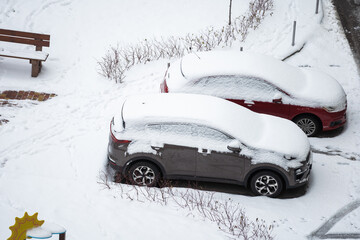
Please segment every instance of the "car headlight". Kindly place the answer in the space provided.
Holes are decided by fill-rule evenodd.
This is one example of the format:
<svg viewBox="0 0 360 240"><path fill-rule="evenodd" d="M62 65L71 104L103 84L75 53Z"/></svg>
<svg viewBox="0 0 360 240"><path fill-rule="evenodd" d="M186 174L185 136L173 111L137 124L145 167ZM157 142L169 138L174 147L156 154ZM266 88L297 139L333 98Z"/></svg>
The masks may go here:
<svg viewBox="0 0 360 240"><path fill-rule="evenodd" d="M302 168L304 169L298 168L300 169L296 169L295 173L296 175L300 175L306 172L306 170L307 172L309 168L307 167Z"/></svg>
<svg viewBox="0 0 360 240"><path fill-rule="evenodd" d="M347 108L347 99L345 98L344 100L340 101L339 102L336 106L323 106L322 108L326 111L330 113L334 112L338 112L343 110Z"/></svg>
<svg viewBox="0 0 360 240"><path fill-rule="evenodd" d="M329 107L323 107L324 110L331 113L332 112L334 112L338 109L335 107L327 106Z"/></svg>
<svg viewBox="0 0 360 240"><path fill-rule="evenodd" d="M288 155L284 155L284 158L288 160L292 160L297 159L295 157Z"/></svg>

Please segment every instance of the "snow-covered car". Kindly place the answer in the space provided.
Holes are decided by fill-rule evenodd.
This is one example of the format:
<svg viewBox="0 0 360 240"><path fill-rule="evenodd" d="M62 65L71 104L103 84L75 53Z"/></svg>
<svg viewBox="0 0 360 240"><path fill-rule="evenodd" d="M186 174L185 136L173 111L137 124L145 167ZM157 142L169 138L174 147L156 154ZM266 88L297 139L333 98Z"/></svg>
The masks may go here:
<svg viewBox="0 0 360 240"><path fill-rule="evenodd" d="M228 51L214 51L210 52L193 53L186 56L172 64L165 75L165 78L160 87L162 93L175 92L205 94L220 97L236 103L258 113L263 113L273 115L294 121L308 136L314 136L321 131L333 130L344 125L346 121L346 110L347 106L346 95L341 85L333 78L323 73L306 68L293 67L279 60L266 56L253 53Z"/></svg>
<svg viewBox="0 0 360 240"><path fill-rule="evenodd" d="M110 126L110 134L108 148L108 163L116 170L118 174L133 184L151 186L155 186L160 179L182 179L231 183L249 186L256 195L277 196L283 189L297 187L305 184L308 180L312 163L312 158L309 141L304 133L292 122L288 120L264 114L259 114L220 98L205 95L185 94L158 94L154 95L134 96L127 99L112 120Z"/></svg>

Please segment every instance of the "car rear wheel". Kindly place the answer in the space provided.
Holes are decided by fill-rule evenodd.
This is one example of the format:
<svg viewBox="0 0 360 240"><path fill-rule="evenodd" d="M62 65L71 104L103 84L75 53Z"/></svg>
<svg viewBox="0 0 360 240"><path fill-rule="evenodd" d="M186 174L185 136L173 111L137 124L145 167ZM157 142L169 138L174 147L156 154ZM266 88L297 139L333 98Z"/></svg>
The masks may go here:
<svg viewBox="0 0 360 240"><path fill-rule="evenodd" d="M262 196L275 197L279 195L282 191L283 187L283 185L282 181L278 175L272 172L268 171L261 171L253 176L251 180L251 189L255 195L259 196L262 195Z"/></svg>
<svg viewBox="0 0 360 240"><path fill-rule="evenodd" d="M151 187L156 186L158 182L160 177L160 173L158 169L154 164L147 162L138 162L133 165L129 168L128 175L127 177L131 184L142 186L146 186Z"/></svg>
<svg viewBox="0 0 360 240"><path fill-rule="evenodd" d="M319 122L315 117L311 116L301 116L297 118L294 121L303 131L308 137L310 137L314 136L319 132L321 127Z"/></svg>

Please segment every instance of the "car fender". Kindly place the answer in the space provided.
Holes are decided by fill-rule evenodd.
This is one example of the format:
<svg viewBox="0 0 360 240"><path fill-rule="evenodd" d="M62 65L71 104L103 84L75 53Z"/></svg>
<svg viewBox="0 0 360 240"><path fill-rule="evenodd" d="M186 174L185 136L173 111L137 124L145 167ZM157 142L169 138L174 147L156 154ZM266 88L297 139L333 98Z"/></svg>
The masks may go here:
<svg viewBox="0 0 360 240"><path fill-rule="evenodd" d="M257 172L262 171L271 171L279 175L284 180L286 188L288 188L289 184L288 178L283 172L276 168L271 166L265 165L267 166L261 166L255 167L247 173L247 174L244 179L244 182L247 187L251 179L250 177Z"/></svg>

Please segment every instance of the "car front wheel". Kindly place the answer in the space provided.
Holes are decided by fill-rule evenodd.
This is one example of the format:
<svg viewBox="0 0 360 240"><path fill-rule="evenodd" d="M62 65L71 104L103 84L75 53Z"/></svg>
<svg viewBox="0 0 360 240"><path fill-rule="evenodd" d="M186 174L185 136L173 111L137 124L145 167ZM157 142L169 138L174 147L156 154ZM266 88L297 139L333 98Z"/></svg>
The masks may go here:
<svg viewBox="0 0 360 240"><path fill-rule="evenodd" d="M315 117L311 116L303 116L295 119L294 122L302 129L305 134L309 137L315 136L320 130L320 124L318 120Z"/></svg>
<svg viewBox="0 0 360 240"><path fill-rule="evenodd" d="M261 196L275 197L279 195L282 191L283 187L283 183L278 175L272 172L268 171L263 171L254 175L251 180L251 189L254 194L258 196L263 195Z"/></svg>
<svg viewBox="0 0 360 240"><path fill-rule="evenodd" d="M130 183L135 185L152 187L157 185L158 181L159 181L160 173L158 169L154 164L147 162L138 162L131 166L128 172L128 176L127 176Z"/></svg>

